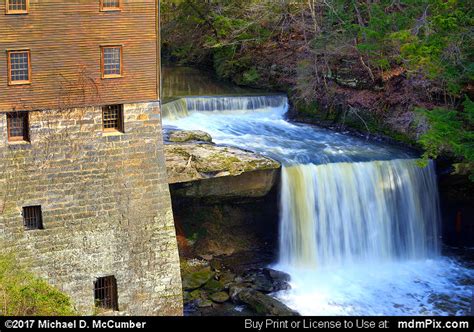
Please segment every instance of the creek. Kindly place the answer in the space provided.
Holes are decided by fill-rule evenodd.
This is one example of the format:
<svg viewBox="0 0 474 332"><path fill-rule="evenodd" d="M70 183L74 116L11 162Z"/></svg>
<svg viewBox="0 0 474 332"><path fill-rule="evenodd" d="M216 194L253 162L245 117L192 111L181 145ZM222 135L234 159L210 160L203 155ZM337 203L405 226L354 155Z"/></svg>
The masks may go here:
<svg viewBox="0 0 474 332"><path fill-rule="evenodd" d="M188 130L201 130L211 134L215 143L243 148L278 160L282 165L279 193L279 223L278 259L271 267L291 274L291 289L272 294L301 315L462 315L468 313L472 299L473 270L457 258L442 254L441 215L435 163L431 162L423 167L417 164L417 154L379 142L372 142L308 125L289 122L285 116L288 110L288 101L285 95L249 92L236 89L223 96L205 95L200 91L196 94L188 89L185 96L163 105L164 126Z"/></svg>

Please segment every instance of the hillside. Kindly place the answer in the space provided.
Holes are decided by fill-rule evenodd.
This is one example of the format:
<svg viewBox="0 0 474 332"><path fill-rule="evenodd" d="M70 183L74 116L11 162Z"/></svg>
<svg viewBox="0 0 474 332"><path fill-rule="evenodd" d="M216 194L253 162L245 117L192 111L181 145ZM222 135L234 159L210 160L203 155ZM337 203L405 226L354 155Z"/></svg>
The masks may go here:
<svg viewBox="0 0 474 332"><path fill-rule="evenodd" d="M344 0L225 0L210 1L188 0L164 0L163 5L163 44L164 58L169 62L190 65L215 71L220 77L241 85L285 91L289 94L293 107L292 116L297 120L343 129L350 128L374 135L381 134L423 149L425 158L448 157L458 174L472 174L474 162L474 95L473 7L471 1L411 0L348 1Z"/></svg>

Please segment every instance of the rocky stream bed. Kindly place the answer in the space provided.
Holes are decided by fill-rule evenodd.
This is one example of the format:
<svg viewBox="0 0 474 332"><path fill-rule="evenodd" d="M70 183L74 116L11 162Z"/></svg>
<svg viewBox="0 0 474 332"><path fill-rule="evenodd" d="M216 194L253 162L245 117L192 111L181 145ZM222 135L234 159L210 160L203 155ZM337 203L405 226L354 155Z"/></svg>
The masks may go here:
<svg viewBox="0 0 474 332"><path fill-rule="evenodd" d="M252 268L239 273L235 270L224 265L225 258L213 258L209 261L202 259L192 259L182 261L182 273L185 308L186 315L246 315L269 316L293 316L298 314L270 295L279 291L290 289L290 276L286 273L267 268Z"/></svg>

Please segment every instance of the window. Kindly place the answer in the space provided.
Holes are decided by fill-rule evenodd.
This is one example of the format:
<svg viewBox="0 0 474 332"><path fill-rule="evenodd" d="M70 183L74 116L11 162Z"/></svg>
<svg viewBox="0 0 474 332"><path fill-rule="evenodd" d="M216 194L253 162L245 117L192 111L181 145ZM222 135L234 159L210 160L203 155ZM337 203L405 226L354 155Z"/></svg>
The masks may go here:
<svg viewBox="0 0 474 332"><path fill-rule="evenodd" d="M31 83L31 56L29 50L21 50L17 51L8 51L8 57L7 55L8 65L8 74L9 84L12 85L27 84Z"/></svg>
<svg viewBox="0 0 474 332"><path fill-rule="evenodd" d="M124 132L123 115L123 105L108 105L103 107L102 112L103 110L103 127L104 131L117 131Z"/></svg>
<svg viewBox="0 0 474 332"><path fill-rule="evenodd" d="M28 112L11 112L7 114L7 123L8 141L29 141L29 133Z"/></svg>
<svg viewBox="0 0 474 332"><path fill-rule="evenodd" d="M100 10L103 11L120 11L121 9L121 1L119 0L100 0Z"/></svg>
<svg viewBox="0 0 474 332"><path fill-rule="evenodd" d="M27 207L23 207L23 219L25 228L29 230L39 229L43 229L42 215L42 211L41 206L31 206Z"/></svg>
<svg viewBox="0 0 474 332"><path fill-rule="evenodd" d="M6 13L9 14L26 14L28 13L29 5L29 0L7 0L6 3Z"/></svg>
<svg viewBox="0 0 474 332"><path fill-rule="evenodd" d="M101 277L96 280L94 284L94 293L95 305L99 308L111 310L118 311L118 305L117 282L115 276L108 276L106 277Z"/></svg>
<svg viewBox="0 0 474 332"><path fill-rule="evenodd" d="M102 52L101 60L101 64L102 78L117 78L122 76L122 46L105 46L101 48Z"/></svg>

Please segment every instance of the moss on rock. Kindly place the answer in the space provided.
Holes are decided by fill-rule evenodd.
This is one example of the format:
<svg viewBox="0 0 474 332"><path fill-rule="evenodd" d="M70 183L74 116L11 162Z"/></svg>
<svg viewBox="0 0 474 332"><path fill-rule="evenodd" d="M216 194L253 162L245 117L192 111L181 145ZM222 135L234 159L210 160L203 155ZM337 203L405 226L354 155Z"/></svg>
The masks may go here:
<svg viewBox="0 0 474 332"><path fill-rule="evenodd" d="M170 142L180 143L191 142L208 142L208 143L212 142L212 137L207 133L203 131L197 130L174 130L168 132L168 136L167 140Z"/></svg>
<svg viewBox="0 0 474 332"><path fill-rule="evenodd" d="M168 179L169 184L188 182L216 177L231 176L237 176L247 172L266 170L276 170L280 168L280 163L271 159L255 153L236 148L199 143L177 143L165 145L165 151Z"/></svg>
<svg viewBox="0 0 474 332"><path fill-rule="evenodd" d="M218 292L210 295L210 299L214 302L218 303L222 303L227 302L230 298L228 293L224 292Z"/></svg>
<svg viewBox="0 0 474 332"><path fill-rule="evenodd" d="M214 277L215 273L210 270L211 269L206 268L196 272L183 275L182 279L183 287L184 290L194 290L199 288L206 284L210 280Z"/></svg>

